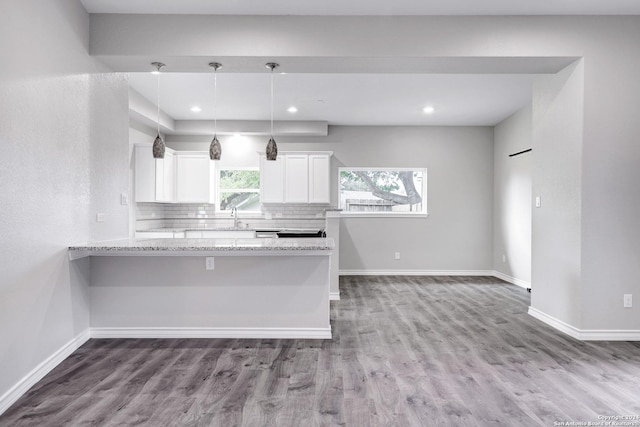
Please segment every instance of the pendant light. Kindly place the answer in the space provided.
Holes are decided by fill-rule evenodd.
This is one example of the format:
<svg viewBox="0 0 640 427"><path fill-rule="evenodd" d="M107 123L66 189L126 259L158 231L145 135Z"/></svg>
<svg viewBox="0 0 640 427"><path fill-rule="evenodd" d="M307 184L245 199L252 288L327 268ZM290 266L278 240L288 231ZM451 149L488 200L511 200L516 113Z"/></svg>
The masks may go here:
<svg viewBox="0 0 640 427"><path fill-rule="evenodd" d="M279 64L271 62L266 64L265 66L271 70L271 131L270 133L271 135L266 148L266 159L268 160L275 161L277 158L277 153L278 151L276 142L273 136L273 70L279 66Z"/></svg>
<svg viewBox="0 0 640 427"><path fill-rule="evenodd" d="M160 134L160 72L161 68L165 66L165 64L158 62L153 62L151 65L157 69L152 73L157 74L157 136L153 144L152 153L153 151L153 157L157 159L163 159L165 152L165 144Z"/></svg>
<svg viewBox="0 0 640 427"><path fill-rule="evenodd" d="M221 156L221 145L217 137L217 72L222 66L222 64L216 62L212 62L208 65L214 69L214 135L212 140L210 146L209 152L211 160L220 160Z"/></svg>

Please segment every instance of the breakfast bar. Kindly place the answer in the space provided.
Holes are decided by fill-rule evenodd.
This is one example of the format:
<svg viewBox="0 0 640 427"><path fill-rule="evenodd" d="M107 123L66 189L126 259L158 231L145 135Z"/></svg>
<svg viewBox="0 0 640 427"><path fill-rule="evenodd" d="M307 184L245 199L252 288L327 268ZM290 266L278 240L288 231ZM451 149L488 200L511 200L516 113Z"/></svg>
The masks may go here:
<svg viewBox="0 0 640 427"><path fill-rule="evenodd" d="M189 337L212 338L332 338L329 317L330 269L334 242L331 238L239 238L235 239L132 239L92 243L68 247L71 262L84 262L83 258L89 257L89 294L91 336L98 338L136 337L141 338L174 338Z"/></svg>

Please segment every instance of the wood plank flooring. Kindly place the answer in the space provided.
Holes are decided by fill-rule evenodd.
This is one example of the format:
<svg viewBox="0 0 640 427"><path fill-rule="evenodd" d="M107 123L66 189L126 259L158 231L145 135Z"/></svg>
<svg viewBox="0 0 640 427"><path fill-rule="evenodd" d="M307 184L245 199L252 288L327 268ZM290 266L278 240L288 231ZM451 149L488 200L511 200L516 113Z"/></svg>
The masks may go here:
<svg viewBox="0 0 640 427"><path fill-rule="evenodd" d="M90 340L29 391L0 418L0 426L351 426L550 426L563 421L598 422L599 416L640 415L640 343L614 342L579 342L552 329L526 314L530 295L523 289L489 277L381 277L341 276L342 300L332 303L333 340L145 339Z"/></svg>

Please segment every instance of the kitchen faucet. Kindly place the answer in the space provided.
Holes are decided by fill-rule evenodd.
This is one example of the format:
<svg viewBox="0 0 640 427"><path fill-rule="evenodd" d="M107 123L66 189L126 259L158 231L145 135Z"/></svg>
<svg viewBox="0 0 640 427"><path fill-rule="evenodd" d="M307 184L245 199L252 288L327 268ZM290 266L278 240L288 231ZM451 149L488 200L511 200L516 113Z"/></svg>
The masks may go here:
<svg viewBox="0 0 640 427"><path fill-rule="evenodd" d="M237 212L237 208L235 207L234 206L231 210L231 215L233 219L234 217L234 223L233 227L236 228L238 228L239 222L238 214Z"/></svg>

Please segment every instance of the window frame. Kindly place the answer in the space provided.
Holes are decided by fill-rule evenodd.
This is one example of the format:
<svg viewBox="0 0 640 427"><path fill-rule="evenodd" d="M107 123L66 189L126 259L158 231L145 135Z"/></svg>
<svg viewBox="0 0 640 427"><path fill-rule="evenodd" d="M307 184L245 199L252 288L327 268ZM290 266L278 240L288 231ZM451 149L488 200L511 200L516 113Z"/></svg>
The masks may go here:
<svg viewBox="0 0 640 427"><path fill-rule="evenodd" d="M225 213L230 213L231 209L222 210L221 208L222 192L251 193L257 193L259 199L260 197L260 184L257 189L222 189L220 185L221 181L221 173L224 171L234 171L245 170L256 171L259 175L260 171L260 167L244 166L241 167L227 166L217 168L216 185L216 212ZM244 214L261 214L260 203L257 210L240 210L238 211Z"/></svg>
<svg viewBox="0 0 640 427"><path fill-rule="evenodd" d="M424 218L428 216L427 194L428 188L428 169L425 167L354 167L342 166L338 168L337 186L338 188L338 207L342 210L340 215L351 217L376 218L396 218L400 217L409 218ZM422 205L421 211L409 212L375 212L353 211L347 211L342 203L341 172L346 171L352 172L355 171L417 171L422 172L422 183L421 187Z"/></svg>

